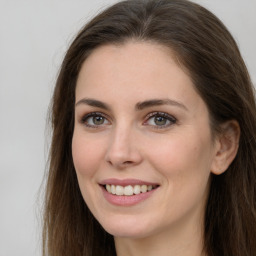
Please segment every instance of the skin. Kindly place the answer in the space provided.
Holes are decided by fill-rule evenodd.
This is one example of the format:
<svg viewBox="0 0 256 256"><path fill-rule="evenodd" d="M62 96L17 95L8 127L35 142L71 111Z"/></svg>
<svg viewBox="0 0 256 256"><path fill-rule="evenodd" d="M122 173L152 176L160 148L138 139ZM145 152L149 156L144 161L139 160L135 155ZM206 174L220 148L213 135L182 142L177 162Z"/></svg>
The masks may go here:
<svg viewBox="0 0 256 256"><path fill-rule="evenodd" d="M225 124L226 136L213 138L209 123L209 114L205 103L196 91L190 78L177 63L170 50L160 45L154 43L129 41L121 45L105 45L94 50L84 63L79 74L76 90L75 123L72 145L73 159L81 192L86 203L95 217L104 228L108 232L114 236L118 256L141 255L157 255L194 256L203 255L203 216L209 188L209 178L211 173L220 174L226 169L235 156L237 148L239 132L237 124L233 122ZM103 196L102 188L99 184L102 180L111 178L124 179L132 178L159 184L158 188L148 199L133 206L117 206L109 203ZM140 109L136 109L136 104L153 99L170 99L176 103L150 106ZM168 118L163 118L164 125L158 123L150 114L155 112L168 113ZM106 103L109 109L105 109L100 106L92 106L83 100L88 98ZM101 124L96 126L93 117L84 117L91 112L97 112L97 116L103 116Z"/></svg>

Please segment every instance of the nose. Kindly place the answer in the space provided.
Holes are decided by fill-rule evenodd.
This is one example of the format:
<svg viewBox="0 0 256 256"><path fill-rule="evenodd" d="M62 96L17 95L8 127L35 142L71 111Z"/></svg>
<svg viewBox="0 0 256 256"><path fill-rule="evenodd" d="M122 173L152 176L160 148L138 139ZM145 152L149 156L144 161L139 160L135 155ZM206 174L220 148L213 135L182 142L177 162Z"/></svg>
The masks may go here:
<svg viewBox="0 0 256 256"><path fill-rule="evenodd" d="M136 136L132 129L126 127L124 128L121 127L114 129L109 140L109 142L106 154L105 159L109 164L118 169L123 169L140 164L142 161L142 156L140 151L138 147L138 140L136 140Z"/></svg>

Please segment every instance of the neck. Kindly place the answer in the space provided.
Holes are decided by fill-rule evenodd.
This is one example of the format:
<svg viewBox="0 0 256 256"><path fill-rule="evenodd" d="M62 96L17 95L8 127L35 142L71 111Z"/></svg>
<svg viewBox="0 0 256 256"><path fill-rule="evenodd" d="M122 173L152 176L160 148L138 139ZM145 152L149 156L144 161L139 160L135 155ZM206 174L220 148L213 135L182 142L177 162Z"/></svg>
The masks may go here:
<svg viewBox="0 0 256 256"><path fill-rule="evenodd" d="M203 251L203 232L202 225L193 226L186 226L185 229L178 225L178 226L170 231L162 232L142 238L133 238L115 237L115 244L116 248L117 256L156 256L154 255L163 256L207 256Z"/></svg>

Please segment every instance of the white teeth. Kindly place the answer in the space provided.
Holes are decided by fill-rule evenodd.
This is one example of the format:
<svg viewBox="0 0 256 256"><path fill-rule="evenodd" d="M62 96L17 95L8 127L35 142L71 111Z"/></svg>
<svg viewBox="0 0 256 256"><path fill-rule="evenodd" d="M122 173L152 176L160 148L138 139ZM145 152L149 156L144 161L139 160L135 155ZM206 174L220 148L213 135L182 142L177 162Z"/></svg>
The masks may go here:
<svg viewBox="0 0 256 256"><path fill-rule="evenodd" d="M156 187L157 186L147 185L134 185L136 186L129 185L124 187L119 185L112 185L108 184L105 186L107 191L112 194L120 196L124 195L126 196L130 196L135 194L136 195L141 193L145 193L152 190L152 189Z"/></svg>
<svg viewBox="0 0 256 256"><path fill-rule="evenodd" d="M115 185L111 185L111 193L114 194L115 194L116 190L116 186Z"/></svg>
<svg viewBox="0 0 256 256"><path fill-rule="evenodd" d="M124 188L121 186L116 186L115 193L117 195L123 195L124 193ZM112 186L113 186L113 185L112 184Z"/></svg>
<svg viewBox="0 0 256 256"><path fill-rule="evenodd" d="M106 187L107 190L110 194L111 192L111 185L107 184Z"/></svg>
<svg viewBox="0 0 256 256"><path fill-rule="evenodd" d="M147 191L150 191L154 188L152 187L154 186L150 185L148 186L147 187Z"/></svg>
<svg viewBox="0 0 256 256"><path fill-rule="evenodd" d="M142 185L141 188L141 192L143 193L147 192L147 185Z"/></svg>
<svg viewBox="0 0 256 256"><path fill-rule="evenodd" d="M133 195L133 187L130 185L129 185L125 187L124 190L124 195L129 196L129 195Z"/></svg>
<svg viewBox="0 0 256 256"><path fill-rule="evenodd" d="M140 194L140 185L135 185L133 189L134 194Z"/></svg>

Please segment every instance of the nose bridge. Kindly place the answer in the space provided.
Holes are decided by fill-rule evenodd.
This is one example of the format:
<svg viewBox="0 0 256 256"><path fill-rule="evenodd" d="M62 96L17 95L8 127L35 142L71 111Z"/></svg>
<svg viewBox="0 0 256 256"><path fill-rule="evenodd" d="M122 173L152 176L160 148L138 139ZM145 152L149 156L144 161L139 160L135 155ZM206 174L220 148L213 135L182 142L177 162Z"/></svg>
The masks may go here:
<svg viewBox="0 0 256 256"><path fill-rule="evenodd" d="M115 149L115 148L122 151L127 151L130 145L128 144L132 133L131 128L126 125L120 125L122 124L118 125L117 125L113 131L112 136L112 142L110 142L112 148Z"/></svg>
<svg viewBox="0 0 256 256"><path fill-rule="evenodd" d="M135 128L131 125L126 124L128 123L122 122L124 123L119 123L113 128L109 141L109 143L106 155L106 160L111 164L114 166L119 167L125 167L123 166L138 164L141 160L140 152L139 151L136 144L136 132Z"/></svg>

